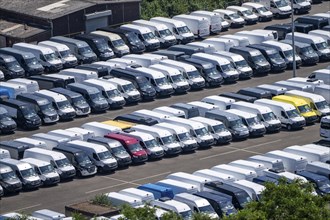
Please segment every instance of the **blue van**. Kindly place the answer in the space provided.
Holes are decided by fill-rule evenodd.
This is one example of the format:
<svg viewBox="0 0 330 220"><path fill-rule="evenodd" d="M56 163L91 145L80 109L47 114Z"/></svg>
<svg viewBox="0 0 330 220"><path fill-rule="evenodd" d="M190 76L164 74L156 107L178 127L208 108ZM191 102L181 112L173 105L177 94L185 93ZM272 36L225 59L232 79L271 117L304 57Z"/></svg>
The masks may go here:
<svg viewBox="0 0 330 220"><path fill-rule="evenodd" d="M301 176L306 178L309 182L313 183L314 186L316 191L319 195L325 195L330 194L330 182L328 178L324 176L307 171L301 171L296 173Z"/></svg>
<svg viewBox="0 0 330 220"><path fill-rule="evenodd" d="M153 193L155 199L158 199L163 197L167 197L173 199L174 195L174 194L171 188L158 185L152 183L148 183L137 187L138 189L146 191Z"/></svg>

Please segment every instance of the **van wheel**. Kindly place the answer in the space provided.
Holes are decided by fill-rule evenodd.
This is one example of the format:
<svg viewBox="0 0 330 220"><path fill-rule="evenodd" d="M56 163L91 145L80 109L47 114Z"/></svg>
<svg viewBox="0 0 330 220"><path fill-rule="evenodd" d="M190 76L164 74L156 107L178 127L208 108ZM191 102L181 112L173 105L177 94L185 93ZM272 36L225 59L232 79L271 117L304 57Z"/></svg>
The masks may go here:
<svg viewBox="0 0 330 220"><path fill-rule="evenodd" d="M292 130L292 126L290 125L288 125L287 128L290 132Z"/></svg>
<svg viewBox="0 0 330 220"><path fill-rule="evenodd" d="M294 14L298 15L296 14L298 14L298 10L296 9L294 9Z"/></svg>

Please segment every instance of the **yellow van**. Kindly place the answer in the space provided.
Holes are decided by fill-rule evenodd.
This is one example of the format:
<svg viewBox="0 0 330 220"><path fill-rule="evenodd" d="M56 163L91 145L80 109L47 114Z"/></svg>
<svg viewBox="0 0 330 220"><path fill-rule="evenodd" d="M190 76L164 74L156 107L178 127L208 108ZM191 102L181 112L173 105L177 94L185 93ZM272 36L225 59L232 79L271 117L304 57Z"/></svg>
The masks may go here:
<svg viewBox="0 0 330 220"><path fill-rule="evenodd" d="M315 122L318 120L318 116L317 115L311 108L306 101L300 98L284 95L278 95L280 96L275 96L271 99L273 100L285 103L292 104L297 110L301 116L305 118L307 124L310 124Z"/></svg>
<svg viewBox="0 0 330 220"><path fill-rule="evenodd" d="M131 128L131 127L136 125L136 124L124 121L117 121L113 120L110 120L101 122L103 124L114 126L119 128L123 130L126 130Z"/></svg>

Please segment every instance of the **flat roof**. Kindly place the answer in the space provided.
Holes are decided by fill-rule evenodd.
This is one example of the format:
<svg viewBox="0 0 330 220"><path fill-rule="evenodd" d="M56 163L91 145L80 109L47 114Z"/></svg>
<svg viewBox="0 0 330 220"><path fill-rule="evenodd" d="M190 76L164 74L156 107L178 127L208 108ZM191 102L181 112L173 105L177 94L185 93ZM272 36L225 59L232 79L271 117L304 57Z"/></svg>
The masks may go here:
<svg viewBox="0 0 330 220"><path fill-rule="evenodd" d="M13 37L22 39L25 38L39 34L39 33L46 32L47 30L30 26L19 23L12 22L0 19L0 35L2 35L8 37ZM0 5L1 5L3 0L0 0Z"/></svg>

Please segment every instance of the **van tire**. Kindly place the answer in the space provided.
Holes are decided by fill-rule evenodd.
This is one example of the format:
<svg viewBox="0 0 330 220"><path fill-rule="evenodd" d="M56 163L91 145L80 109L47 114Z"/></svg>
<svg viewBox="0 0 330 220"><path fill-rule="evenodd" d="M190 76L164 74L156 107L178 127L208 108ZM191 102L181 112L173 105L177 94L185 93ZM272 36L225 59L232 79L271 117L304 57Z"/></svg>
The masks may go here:
<svg viewBox="0 0 330 220"><path fill-rule="evenodd" d="M292 130L292 126L289 124L288 126L287 124L287 128L290 132Z"/></svg>
<svg viewBox="0 0 330 220"><path fill-rule="evenodd" d="M298 9L294 9L294 14L298 15L296 14L298 14Z"/></svg>

